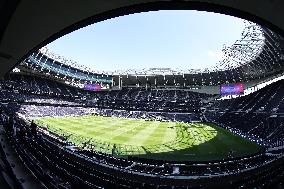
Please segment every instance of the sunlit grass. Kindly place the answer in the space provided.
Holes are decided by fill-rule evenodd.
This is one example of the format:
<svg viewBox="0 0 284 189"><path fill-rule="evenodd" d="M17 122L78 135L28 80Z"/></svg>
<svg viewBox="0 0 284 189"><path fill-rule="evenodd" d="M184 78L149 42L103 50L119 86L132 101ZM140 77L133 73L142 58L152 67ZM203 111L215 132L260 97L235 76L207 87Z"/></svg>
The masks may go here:
<svg viewBox="0 0 284 189"><path fill-rule="evenodd" d="M237 136L215 125L203 123L188 123L168 122L150 121L98 116L83 116L79 117L51 118L43 118L36 121L40 126L47 126L50 131L64 137L70 142L80 147L84 147L90 149L105 153L112 154L115 147L114 156L125 157L129 155L147 158L171 160L188 160L197 161L222 159L227 157L228 153L232 150L235 156L247 155L258 151L260 147L253 143Z"/></svg>

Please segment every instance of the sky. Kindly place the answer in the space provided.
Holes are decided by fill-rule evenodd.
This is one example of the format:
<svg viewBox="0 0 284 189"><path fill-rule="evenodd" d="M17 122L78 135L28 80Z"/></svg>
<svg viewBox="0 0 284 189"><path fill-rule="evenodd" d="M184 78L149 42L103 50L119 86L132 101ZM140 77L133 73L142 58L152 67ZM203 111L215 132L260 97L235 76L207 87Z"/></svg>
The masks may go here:
<svg viewBox="0 0 284 189"><path fill-rule="evenodd" d="M222 57L222 51L223 45L229 46L233 44L236 40L241 38L241 34L245 25L243 20L235 17L214 13L199 11L185 10L187 11L176 10L178 11L161 11L138 13L114 18L93 24L75 31L64 36L47 45L48 49L54 53L75 61L79 64L101 71L106 71L111 72L117 70L159 68L167 68L187 70L188 69L200 69L209 68L217 64Z"/></svg>

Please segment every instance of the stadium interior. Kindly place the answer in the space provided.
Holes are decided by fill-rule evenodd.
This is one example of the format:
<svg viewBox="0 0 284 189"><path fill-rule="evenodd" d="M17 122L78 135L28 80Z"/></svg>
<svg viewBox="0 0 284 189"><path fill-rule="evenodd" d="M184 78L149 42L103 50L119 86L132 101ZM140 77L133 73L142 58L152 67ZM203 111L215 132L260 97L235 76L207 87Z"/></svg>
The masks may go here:
<svg viewBox="0 0 284 189"><path fill-rule="evenodd" d="M114 2L110 5L97 1L76 2L70 0L70 6L56 1L48 1L42 4L35 1L33 5L15 0L5 0L0 3L3 16L0 20L0 60L1 64L0 99L0 188L30 189L45 188L58 189L97 188L195 189L204 188L274 188L279 189L284 188L284 64L284 28L281 13L284 4L279 1L270 1L262 4L257 1L251 4L244 0L237 6L226 1L190 2L130 1L126 4ZM211 69L187 70L176 70L164 68L156 68L141 70L125 70L121 72L103 73L78 64L50 51L45 45L63 35L83 26L120 15L143 11L169 9L189 9L206 10L240 17L249 20L241 36L233 45L225 49L225 57L219 65ZM58 17L58 23L53 21L43 26L48 19L44 17L33 18L34 10L42 10L41 14L51 18ZM263 8L263 15L257 13L256 2ZM88 5L100 5L96 10L88 9ZM54 8L54 16L49 15ZM18 17L26 13L27 17ZM41 21L38 27L34 24ZM66 14L62 14L66 8Z"/></svg>

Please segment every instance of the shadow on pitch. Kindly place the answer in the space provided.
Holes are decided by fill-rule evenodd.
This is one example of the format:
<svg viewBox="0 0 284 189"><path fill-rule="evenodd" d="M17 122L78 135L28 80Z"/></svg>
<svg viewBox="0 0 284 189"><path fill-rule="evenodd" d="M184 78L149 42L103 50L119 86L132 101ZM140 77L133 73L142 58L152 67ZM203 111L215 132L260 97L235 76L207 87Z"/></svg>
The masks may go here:
<svg viewBox="0 0 284 189"><path fill-rule="evenodd" d="M179 162L179 163L184 162L208 162L217 161L242 157L252 155L258 153L261 149L260 147L253 143L244 139L242 143L235 145L231 145L230 141L225 141L222 134L218 131L216 136L211 139L200 144L191 146L187 148L182 149L178 149L172 148L172 150L167 152L163 152L153 153L145 150L146 154L134 155L129 155L119 156L125 158L145 161L158 160L162 161Z"/></svg>

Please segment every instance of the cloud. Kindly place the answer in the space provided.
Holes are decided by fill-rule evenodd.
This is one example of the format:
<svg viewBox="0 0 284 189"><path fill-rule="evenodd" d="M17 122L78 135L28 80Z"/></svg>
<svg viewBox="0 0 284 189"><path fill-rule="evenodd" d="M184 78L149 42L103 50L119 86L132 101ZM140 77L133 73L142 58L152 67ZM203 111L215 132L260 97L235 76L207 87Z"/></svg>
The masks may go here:
<svg viewBox="0 0 284 189"><path fill-rule="evenodd" d="M223 56L223 52L221 51L215 51L209 50L207 53L207 54L209 57L210 58L214 60L218 61L222 60Z"/></svg>

